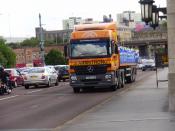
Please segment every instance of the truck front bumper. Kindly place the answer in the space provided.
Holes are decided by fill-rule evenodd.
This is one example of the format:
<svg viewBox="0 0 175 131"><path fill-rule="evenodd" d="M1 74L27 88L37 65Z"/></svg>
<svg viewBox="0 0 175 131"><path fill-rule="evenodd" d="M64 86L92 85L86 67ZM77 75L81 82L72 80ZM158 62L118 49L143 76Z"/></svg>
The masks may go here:
<svg viewBox="0 0 175 131"><path fill-rule="evenodd" d="M115 77L114 73L105 73L107 74L91 75L79 75L75 76L75 74L71 75L70 78L70 86L75 87L83 88L86 87L109 87L116 84L115 81ZM72 79L73 78L75 79Z"/></svg>

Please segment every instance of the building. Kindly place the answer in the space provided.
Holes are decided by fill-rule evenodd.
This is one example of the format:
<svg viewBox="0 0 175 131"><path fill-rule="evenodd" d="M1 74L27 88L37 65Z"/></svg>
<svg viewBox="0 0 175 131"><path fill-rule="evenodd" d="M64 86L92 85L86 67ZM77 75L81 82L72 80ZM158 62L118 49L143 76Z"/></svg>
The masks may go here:
<svg viewBox="0 0 175 131"><path fill-rule="evenodd" d="M48 31L44 29L43 30L44 40L47 41L51 41L55 42L55 44L61 43L60 42L64 44L65 43L69 40L70 36L70 35L73 30L69 29L65 30L56 30ZM35 27L36 37L37 38L39 39L40 37L40 29L38 26L36 29Z"/></svg>
<svg viewBox="0 0 175 131"><path fill-rule="evenodd" d="M121 43L121 45L124 41L128 41L132 39L132 35L133 31L132 28L129 27L124 25L117 25L118 36L119 40Z"/></svg>
<svg viewBox="0 0 175 131"><path fill-rule="evenodd" d="M137 13L134 11L124 11L123 13L117 14L117 23L120 24L125 25L131 28L135 28L136 24L141 22L141 14Z"/></svg>
<svg viewBox="0 0 175 131"><path fill-rule="evenodd" d="M87 19L83 19L81 22L81 24L88 24L99 23L99 21L94 21L93 18L85 18Z"/></svg>
<svg viewBox="0 0 175 131"><path fill-rule="evenodd" d="M69 17L69 19L63 20L63 30L73 30L75 25L82 24L88 24L99 23L99 21L94 21L93 18L89 18L83 19L80 17Z"/></svg>
<svg viewBox="0 0 175 131"><path fill-rule="evenodd" d="M82 18L80 17L69 17L69 19L67 19L63 20L63 30L73 30L75 25L82 23Z"/></svg>

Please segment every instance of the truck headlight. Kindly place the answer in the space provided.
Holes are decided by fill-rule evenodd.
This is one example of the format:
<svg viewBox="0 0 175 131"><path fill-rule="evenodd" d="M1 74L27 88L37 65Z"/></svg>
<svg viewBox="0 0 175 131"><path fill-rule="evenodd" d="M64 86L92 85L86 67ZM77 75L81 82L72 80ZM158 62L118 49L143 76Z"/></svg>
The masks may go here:
<svg viewBox="0 0 175 131"><path fill-rule="evenodd" d="M73 75L69 78L73 81L76 81L77 79L78 78L74 75Z"/></svg>
<svg viewBox="0 0 175 131"><path fill-rule="evenodd" d="M105 79L111 79L112 77L112 75L110 74L106 74L105 77Z"/></svg>

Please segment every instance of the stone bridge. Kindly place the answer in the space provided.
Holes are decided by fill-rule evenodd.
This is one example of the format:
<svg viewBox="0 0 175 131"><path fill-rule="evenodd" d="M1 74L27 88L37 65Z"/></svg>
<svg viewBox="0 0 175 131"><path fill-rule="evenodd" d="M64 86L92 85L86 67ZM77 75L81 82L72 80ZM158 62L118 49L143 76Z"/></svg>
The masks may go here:
<svg viewBox="0 0 175 131"><path fill-rule="evenodd" d="M145 56L154 57L154 53L158 50L161 50L162 53L166 53L167 55L167 37L168 39L167 35L167 31L165 30L155 30L157 31L152 30L150 31L134 32L133 31L132 37L129 41L125 41L121 43L122 45L130 47L135 47L139 49L140 53L141 56Z"/></svg>

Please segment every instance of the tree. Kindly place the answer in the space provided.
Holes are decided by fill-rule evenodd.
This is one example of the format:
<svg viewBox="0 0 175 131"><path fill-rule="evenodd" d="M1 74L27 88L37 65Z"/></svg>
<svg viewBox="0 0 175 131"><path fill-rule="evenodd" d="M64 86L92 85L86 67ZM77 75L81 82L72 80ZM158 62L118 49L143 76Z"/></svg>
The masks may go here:
<svg viewBox="0 0 175 131"><path fill-rule="evenodd" d="M39 45L39 40L36 38L33 37L29 39L25 39L23 42L22 41L20 45L23 46L25 46L34 47Z"/></svg>
<svg viewBox="0 0 175 131"><path fill-rule="evenodd" d="M0 52L0 67L1 65L4 66L7 64L7 61L3 54Z"/></svg>
<svg viewBox="0 0 175 131"><path fill-rule="evenodd" d="M45 63L48 65L55 65L66 64L66 61L62 53L59 51L55 49L53 49L46 55L45 59Z"/></svg>
<svg viewBox="0 0 175 131"><path fill-rule="evenodd" d="M0 64L4 64L2 65L8 68L13 67L14 67L16 63L16 55L11 48L10 48L5 44L5 40L2 38L0 38Z"/></svg>
<svg viewBox="0 0 175 131"><path fill-rule="evenodd" d="M4 39L2 39L4 38L0 36L0 44L5 44L6 40Z"/></svg>

